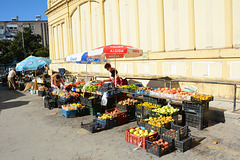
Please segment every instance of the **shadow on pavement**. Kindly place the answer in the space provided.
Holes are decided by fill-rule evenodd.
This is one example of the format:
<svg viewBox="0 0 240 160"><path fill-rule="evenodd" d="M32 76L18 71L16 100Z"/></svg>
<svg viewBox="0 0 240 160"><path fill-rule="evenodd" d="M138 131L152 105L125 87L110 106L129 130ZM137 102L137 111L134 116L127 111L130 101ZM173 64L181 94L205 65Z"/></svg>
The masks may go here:
<svg viewBox="0 0 240 160"><path fill-rule="evenodd" d="M5 86L2 86L2 84L0 84L0 113L1 111L1 110L10 108L19 107L23 105L25 105L29 103L29 101L19 101L5 102L7 101L16 99L20 97L25 96L24 94L19 92L12 89L12 90Z"/></svg>
<svg viewBox="0 0 240 160"><path fill-rule="evenodd" d="M208 120L209 124L208 122L208 127L210 127L220 123L225 123L225 117L224 112L225 110L218 109L216 108L212 108L212 106L209 110L208 116Z"/></svg>

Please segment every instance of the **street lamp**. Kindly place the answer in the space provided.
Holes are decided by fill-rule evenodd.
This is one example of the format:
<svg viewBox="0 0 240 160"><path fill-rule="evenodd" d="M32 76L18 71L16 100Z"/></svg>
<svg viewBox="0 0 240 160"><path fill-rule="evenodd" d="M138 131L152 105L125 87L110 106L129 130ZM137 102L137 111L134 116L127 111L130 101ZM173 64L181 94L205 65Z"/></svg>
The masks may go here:
<svg viewBox="0 0 240 160"><path fill-rule="evenodd" d="M24 40L23 29L23 25L20 25L18 26L22 28L22 41L24 54L24 59L25 57L25 53Z"/></svg>

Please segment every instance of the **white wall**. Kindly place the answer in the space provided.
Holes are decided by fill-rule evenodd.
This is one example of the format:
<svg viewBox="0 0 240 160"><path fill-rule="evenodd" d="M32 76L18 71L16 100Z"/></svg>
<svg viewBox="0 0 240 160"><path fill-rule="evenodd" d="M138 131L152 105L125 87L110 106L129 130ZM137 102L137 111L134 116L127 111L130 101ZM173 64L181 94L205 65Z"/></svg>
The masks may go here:
<svg viewBox="0 0 240 160"><path fill-rule="evenodd" d="M158 20L159 22L158 7L158 1L156 0L147 1L145 0L140 0L138 1L139 13L139 26L140 34L140 48L144 50L142 51L158 51L160 50L159 41L159 25Z"/></svg>
<svg viewBox="0 0 240 160"><path fill-rule="evenodd" d="M224 4L224 0L194 0L195 18L195 29L196 45L196 49L217 48L224 48L225 46L225 18L224 20L225 15Z"/></svg>
<svg viewBox="0 0 240 160"><path fill-rule="evenodd" d="M240 4L240 0L232 0L232 9L233 13L232 11L233 19L233 45L239 45L238 47L240 47Z"/></svg>
<svg viewBox="0 0 240 160"><path fill-rule="evenodd" d="M73 52L76 53L81 52L80 38L80 34L79 19L79 11L78 9L73 13L72 18L72 29L73 45Z"/></svg>
<svg viewBox="0 0 240 160"><path fill-rule="evenodd" d="M122 0L120 1L119 2L120 12L120 16L121 34L121 43L125 45L130 45L134 47L138 46L137 45L137 38L136 21L136 17L135 13L136 9L134 3L136 2L132 0Z"/></svg>
<svg viewBox="0 0 240 160"><path fill-rule="evenodd" d="M54 34L54 39L55 53L55 59L59 59L59 53L58 40L58 30L56 25L53 29L53 34L54 32L53 36Z"/></svg>
<svg viewBox="0 0 240 160"><path fill-rule="evenodd" d="M165 37L165 47L166 51L177 50L185 50L189 49L189 30L188 11L188 0L164 0L164 17Z"/></svg>
<svg viewBox="0 0 240 160"><path fill-rule="evenodd" d="M67 42L68 44L67 40L68 36L67 38L67 32L65 23L62 24L63 35L62 40L63 38L63 45L64 51L63 58L65 58L68 54L68 46Z"/></svg>
<svg viewBox="0 0 240 160"><path fill-rule="evenodd" d="M103 46L103 41L101 40L103 40L101 32L102 32L101 17L100 11L100 7L99 3L93 2L91 2L91 12L92 18L91 16L92 20L92 34L93 44L93 48L97 48L98 47Z"/></svg>
<svg viewBox="0 0 240 160"><path fill-rule="evenodd" d="M114 44L118 44L120 43L119 39L120 39L119 35L119 31L117 11L117 0L107 0L104 2L105 20L106 38L106 45Z"/></svg>
<svg viewBox="0 0 240 160"><path fill-rule="evenodd" d="M91 38L90 29L91 31L90 24L90 20L89 3L84 3L84 4L80 6L81 22L82 44L82 52L84 52L88 51L92 49L91 44Z"/></svg>

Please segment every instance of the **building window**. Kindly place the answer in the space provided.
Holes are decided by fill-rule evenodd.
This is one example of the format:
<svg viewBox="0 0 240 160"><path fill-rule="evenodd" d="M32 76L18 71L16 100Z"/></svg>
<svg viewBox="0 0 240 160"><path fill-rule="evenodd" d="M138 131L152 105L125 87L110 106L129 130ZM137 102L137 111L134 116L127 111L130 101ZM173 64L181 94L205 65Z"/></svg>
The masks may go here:
<svg viewBox="0 0 240 160"><path fill-rule="evenodd" d="M0 26L0 29L3 29L3 26Z"/></svg>
<svg viewBox="0 0 240 160"><path fill-rule="evenodd" d="M35 29L35 25L31 25L31 29Z"/></svg>

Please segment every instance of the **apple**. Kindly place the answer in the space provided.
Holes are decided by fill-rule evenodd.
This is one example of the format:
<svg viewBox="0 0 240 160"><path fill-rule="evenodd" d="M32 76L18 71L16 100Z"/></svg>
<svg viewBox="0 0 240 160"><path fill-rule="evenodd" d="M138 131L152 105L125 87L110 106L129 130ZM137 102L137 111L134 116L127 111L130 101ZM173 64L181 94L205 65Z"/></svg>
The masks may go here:
<svg viewBox="0 0 240 160"><path fill-rule="evenodd" d="M181 88L179 86L177 89L178 92L181 92Z"/></svg>
<svg viewBox="0 0 240 160"><path fill-rule="evenodd" d="M174 90L176 91L176 88L171 89Z"/></svg>

